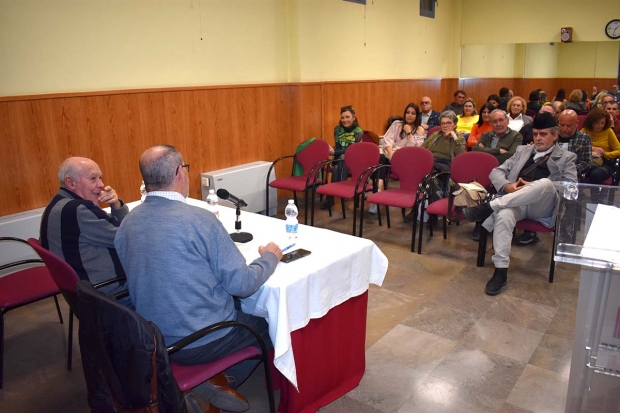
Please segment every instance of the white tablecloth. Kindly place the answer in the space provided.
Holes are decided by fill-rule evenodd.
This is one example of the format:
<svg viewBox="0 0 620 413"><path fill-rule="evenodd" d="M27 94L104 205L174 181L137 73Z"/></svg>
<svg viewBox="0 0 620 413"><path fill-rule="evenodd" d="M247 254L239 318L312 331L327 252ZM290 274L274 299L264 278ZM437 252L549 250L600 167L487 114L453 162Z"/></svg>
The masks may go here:
<svg viewBox="0 0 620 413"><path fill-rule="evenodd" d="M310 320L324 316L330 309L366 291L370 283L381 285L387 271L388 259L372 241L324 229L300 225L295 248L302 248L311 251L311 255L290 263L279 263L275 272L255 294L241 301L243 312L266 318L269 324L269 331L275 350L274 365L297 389L296 369L291 342L291 332L307 325ZM284 247L291 243L286 238L284 220L277 219L241 211L242 231L250 233L255 237L250 243L238 245L248 263L259 257L258 247L273 241ZM228 232L234 232L235 209L220 206L220 218ZM206 202L188 198L188 204L206 208Z"/></svg>

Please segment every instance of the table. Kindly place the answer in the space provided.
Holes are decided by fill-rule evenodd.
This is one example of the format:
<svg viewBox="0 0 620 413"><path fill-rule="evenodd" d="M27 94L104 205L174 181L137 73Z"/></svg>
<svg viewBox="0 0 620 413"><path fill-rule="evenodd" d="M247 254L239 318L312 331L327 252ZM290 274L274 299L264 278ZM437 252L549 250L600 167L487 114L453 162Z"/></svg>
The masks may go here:
<svg viewBox="0 0 620 413"><path fill-rule="evenodd" d="M290 263L279 263L275 272L255 294L242 300L242 311L266 318L269 323L269 331L274 347L274 365L284 378L274 380L280 384L281 396L279 412L312 412L344 395L359 384L365 369L365 342L368 287L370 283L381 285L387 271L388 259L372 241L324 229L300 225L295 248L305 248L313 253L309 256ZM258 257L258 247L272 241L282 246L288 245L283 220L241 211L242 231L250 233L255 237L250 243L238 245L248 263ZM220 218L227 231L234 232L235 209L220 206ZM188 198L189 204L206 209L206 202ZM139 202L128 205L132 209Z"/></svg>

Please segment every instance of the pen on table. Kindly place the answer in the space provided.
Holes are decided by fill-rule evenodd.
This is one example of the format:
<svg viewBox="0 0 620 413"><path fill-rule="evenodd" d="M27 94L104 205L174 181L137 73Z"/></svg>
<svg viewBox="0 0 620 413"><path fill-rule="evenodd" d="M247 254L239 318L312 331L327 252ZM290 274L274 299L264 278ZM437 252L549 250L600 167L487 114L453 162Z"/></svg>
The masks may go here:
<svg viewBox="0 0 620 413"><path fill-rule="evenodd" d="M296 244L294 243L286 247L281 250L282 252L283 253L289 250L295 246Z"/></svg>

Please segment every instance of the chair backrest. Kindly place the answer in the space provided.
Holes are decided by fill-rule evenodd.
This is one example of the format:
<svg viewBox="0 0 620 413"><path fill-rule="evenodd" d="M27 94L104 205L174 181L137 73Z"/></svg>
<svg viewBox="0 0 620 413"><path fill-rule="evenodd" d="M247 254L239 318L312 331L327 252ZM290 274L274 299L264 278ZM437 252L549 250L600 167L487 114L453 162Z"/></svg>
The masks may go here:
<svg viewBox="0 0 620 413"><path fill-rule="evenodd" d="M44 248L40 245L38 240L33 238L29 238L28 243L37 253L41 258L45 264L52 278L60 290L76 293L76 286L79 279L78 275L72 267L62 259Z"/></svg>
<svg viewBox="0 0 620 413"><path fill-rule="evenodd" d="M525 114L528 116L533 117L535 117L537 113L537 112L528 109Z"/></svg>
<svg viewBox="0 0 620 413"><path fill-rule="evenodd" d="M432 152L425 148L417 147L404 147L396 151L392 157L391 162L392 171L399 177L400 183L400 188L409 191L416 191L420 183L426 175L432 171L434 164Z"/></svg>
<svg viewBox="0 0 620 413"><path fill-rule="evenodd" d="M580 130L581 130L585 121L586 117L586 115L579 115L578 113L578 122L577 129Z"/></svg>
<svg viewBox="0 0 620 413"><path fill-rule="evenodd" d="M379 148L376 144L365 142L360 142L348 147L345 152L345 165L349 170L353 181L357 181L367 168L378 164L380 155ZM366 176L364 176L361 181L365 183ZM365 175L369 175L368 171Z"/></svg>
<svg viewBox="0 0 620 413"><path fill-rule="evenodd" d="M497 158L490 154L482 152L466 152L458 155L452 160L450 171L450 176L454 183L468 183L475 180L486 188L490 187L491 183L489 175L493 168L499 165Z"/></svg>
<svg viewBox="0 0 620 413"><path fill-rule="evenodd" d="M329 144L323 140L315 139L309 144L303 150L296 154L296 161L303 167L303 176L307 177L314 165L323 160L329 159ZM315 176L319 172L320 168L313 172Z"/></svg>
<svg viewBox="0 0 620 413"><path fill-rule="evenodd" d="M364 130L362 135L361 142L367 142L371 143L378 144L379 138L374 132L370 131Z"/></svg>
<svg viewBox="0 0 620 413"><path fill-rule="evenodd" d="M427 135L429 138L432 134L441 129L441 126L437 125L430 128L427 133Z"/></svg>
<svg viewBox="0 0 620 413"><path fill-rule="evenodd" d="M156 325L147 321L136 312L107 297L92 286L88 281L80 280L77 284L78 305L81 315L79 329L79 340L84 373L88 390L88 401L92 412L103 412L114 411L114 401L124 409L129 410L144 408L149 405L151 393L151 380L153 373L153 362L152 358L154 351L157 380L157 396L159 412L187 412L183 396L174 378L169 359L162 336Z"/></svg>

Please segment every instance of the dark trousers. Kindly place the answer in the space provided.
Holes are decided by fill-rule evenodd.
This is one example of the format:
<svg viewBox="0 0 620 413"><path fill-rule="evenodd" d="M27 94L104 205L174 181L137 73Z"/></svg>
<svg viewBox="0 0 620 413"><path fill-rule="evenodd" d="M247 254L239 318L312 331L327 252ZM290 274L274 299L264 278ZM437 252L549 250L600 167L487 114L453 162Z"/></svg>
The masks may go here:
<svg viewBox="0 0 620 413"><path fill-rule="evenodd" d="M604 159L602 166L599 167L593 166L588 173L588 178L590 183L595 184L601 184L612 175L613 171L613 163L612 163Z"/></svg>
<svg viewBox="0 0 620 413"><path fill-rule="evenodd" d="M253 335L243 328L233 328L226 336L209 343L197 347L181 350L170 357L175 361L180 364L188 365L206 363L215 361L249 346L253 346L260 347ZM244 382L258 365L261 360L245 360L231 367L225 371L226 375L235 379L229 384L235 389ZM264 318L254 316L238 311L237 316L237 321L251 327L259 333L265 342L268 351L272 349L273 345L269 336L268 324Z"/></svg>

